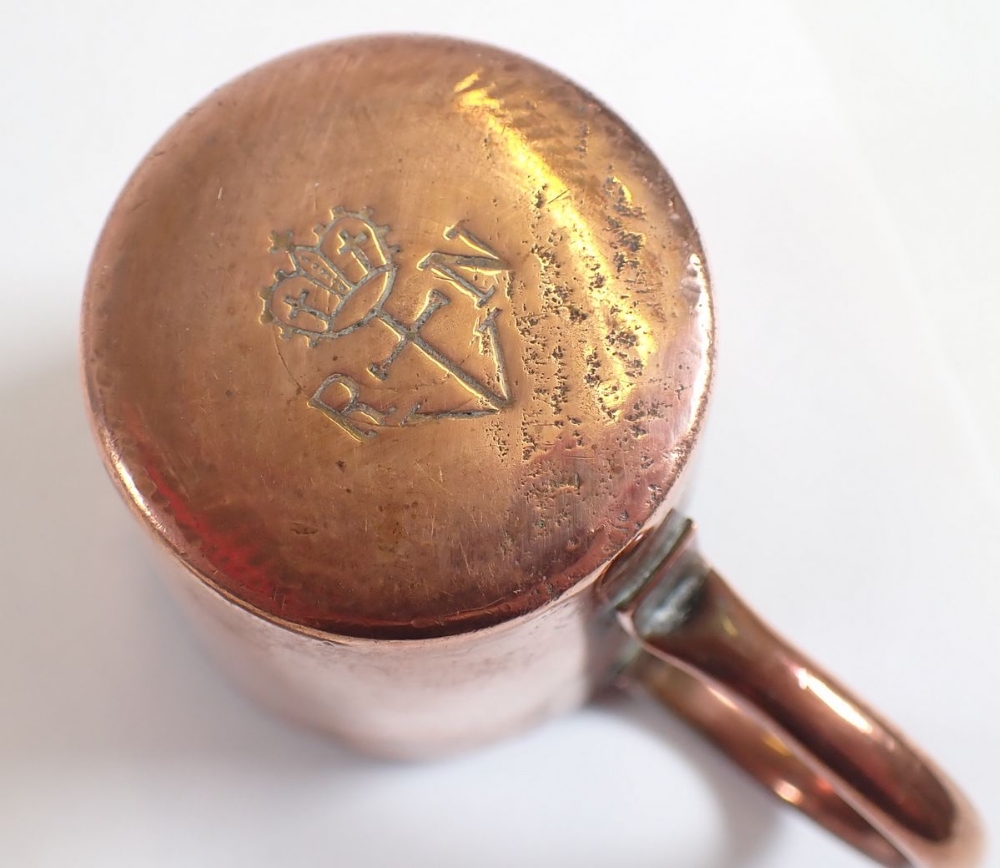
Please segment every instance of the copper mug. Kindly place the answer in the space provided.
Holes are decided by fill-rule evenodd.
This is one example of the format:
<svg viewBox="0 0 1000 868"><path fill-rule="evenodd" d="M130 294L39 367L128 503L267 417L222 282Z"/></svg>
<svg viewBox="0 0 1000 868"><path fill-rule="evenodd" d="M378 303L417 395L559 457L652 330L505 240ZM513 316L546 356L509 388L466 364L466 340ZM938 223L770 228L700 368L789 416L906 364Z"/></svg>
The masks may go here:
<svg viewBox="0 0 1000 868"><path fill-rule="evenodd" d="M326 44L266 64L214 93L172 128L135 171L108 220L91 265L83 312L83 362L92 420L104 459L122 494L170 557L174 587L217 657L249 691L287 716L375 754L416 758L476 746L571 708L611 681L645 687L701 730L773 791L884 865L972 866L981 852L977 818L964 797L937 767L845 688L764 626L702 558L679 508L710 392L714 354L713 308L705 259L693 222L670 176L633 131L589 94L546 68L500 50L451 40L392 36Z"/></svg>

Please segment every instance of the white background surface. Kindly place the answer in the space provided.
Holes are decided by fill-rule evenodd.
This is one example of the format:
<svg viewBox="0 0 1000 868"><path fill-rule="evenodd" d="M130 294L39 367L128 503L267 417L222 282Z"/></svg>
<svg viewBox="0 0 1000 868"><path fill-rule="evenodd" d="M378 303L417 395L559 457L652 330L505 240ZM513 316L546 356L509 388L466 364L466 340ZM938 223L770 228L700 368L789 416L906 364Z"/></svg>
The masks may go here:
<svg viewBox="0 0 1000 868"><path fill-rule="evenodd" d="M606 700L516 740L436 765L397 766L371 762L277 722L243 701L203 658L150 569L132 521L104 478L84 422L75 366L76 318L86 263L105 215L129 172L166 126L210 89L260 61L303 44L374 29L435 31L491 41L540 59L585 84L631 122L665 160L700 224L710 257L720 313L720 369L693 510L707 551L765 616L898 721L966 786L988 819L1000 817L1000 624L1000 291L1000 170L1000 6L994 3L542 3L389 2L363 3L206 2L49 4L2 1L0 13L0 572L0 864L14 866L651 866L710 868L862 866L864 861L758 791L700 741L651 706L623 698Z"/></svg>

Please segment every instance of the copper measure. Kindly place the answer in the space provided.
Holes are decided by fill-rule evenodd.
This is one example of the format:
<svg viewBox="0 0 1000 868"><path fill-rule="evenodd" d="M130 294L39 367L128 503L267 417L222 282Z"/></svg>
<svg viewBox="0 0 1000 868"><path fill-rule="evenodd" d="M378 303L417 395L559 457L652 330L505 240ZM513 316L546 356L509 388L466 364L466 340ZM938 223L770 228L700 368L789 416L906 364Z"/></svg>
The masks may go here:
<svg viewBox="0 0 1000 868"><path fill-rule="evenodd" d="M274 61L221 88L177 123L136 170L108 220L90 269L83 314L83 362L92 418L103 456L121 492L173 561L173 584L220 660L249 690L280 712L370 752L411 758L471 747L574 707L607 682L642 685L704 732L767 786L881 864L929 867L976 865L980 837L974 812L947 777L868 707L761 623L698 553L691 524L678 513L710 390L714 352L713 310L705 258L690 215L665 168L624 122L579 87L531 61L491 48L435 38L381 37L318 46Z"/></svg>

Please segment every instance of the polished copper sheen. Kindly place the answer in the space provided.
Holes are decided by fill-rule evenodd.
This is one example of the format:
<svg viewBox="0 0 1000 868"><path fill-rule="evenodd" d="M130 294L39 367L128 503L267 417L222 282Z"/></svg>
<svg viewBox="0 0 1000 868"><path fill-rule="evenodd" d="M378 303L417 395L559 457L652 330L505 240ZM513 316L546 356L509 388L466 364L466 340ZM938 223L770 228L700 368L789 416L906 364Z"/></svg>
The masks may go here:
<svg viewBox="0 0 1000 868"><path fill-rule="evenodd" d="M247 688L281 712L366 750L392 756L424 756L480 744L574 706L610 680L642 685L699 727L776 793L885 865L973 866L980 846L975 815L948 779L869 709L760 623L695 552L690 525L676 512L708 398L714 354L713 313L704 256L690 216L665 169L634 132L590 95L546 68L496 49L443 39L383 36L314 47L267 64L217 91L175 125L141 164L113 209L91 265L83 313L83 362L94 427L112 477L174 564L174 586L217 655Z"/></svg>

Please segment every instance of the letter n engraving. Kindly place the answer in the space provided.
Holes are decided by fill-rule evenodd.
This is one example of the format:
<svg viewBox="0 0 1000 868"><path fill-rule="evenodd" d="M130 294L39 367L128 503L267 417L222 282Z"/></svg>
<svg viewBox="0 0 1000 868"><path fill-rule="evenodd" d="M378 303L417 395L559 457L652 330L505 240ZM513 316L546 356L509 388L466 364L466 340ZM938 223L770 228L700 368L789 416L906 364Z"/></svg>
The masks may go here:
<svg viewBox="0 0 1000 868"><path fill-rule="evenodd" d="M506 270L508 265L486 244L460 225L447 228L444 234L447 239L461 241L475 253L471 254L458 254L435 251L429 254L417 264L420 270L429 270L437 276L449 281L458 288L472 296L478 306L483 307L496 291L496 285L477 286L474 280L475 273L484 273L494 275Z"/></svg>

